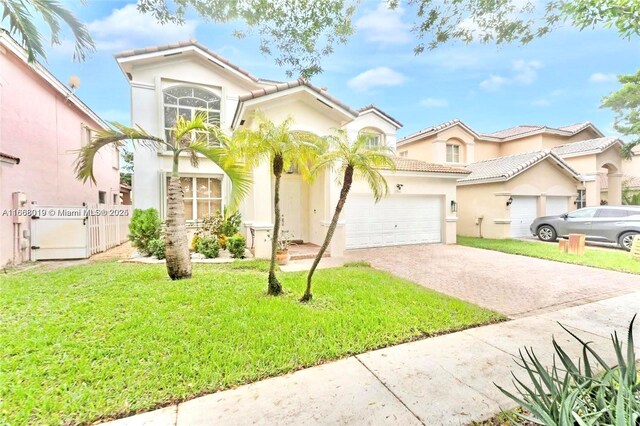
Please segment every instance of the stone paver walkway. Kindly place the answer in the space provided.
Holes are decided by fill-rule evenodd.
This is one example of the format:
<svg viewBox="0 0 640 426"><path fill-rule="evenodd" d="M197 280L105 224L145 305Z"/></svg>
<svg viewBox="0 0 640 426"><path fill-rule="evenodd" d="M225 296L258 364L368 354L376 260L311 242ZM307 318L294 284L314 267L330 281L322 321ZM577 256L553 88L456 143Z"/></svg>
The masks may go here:
<svg viewBox="0 0 640 426"><path fill-rule="evenodd" d="M613 362L615 357L611 349L609 334L616 330L624 335L630 319L640 310L640 293L633 293L593 303L387 348L206 396L151 412L111 422L110 426L170 425L306 425L310 424L367 425L399 424L406 425L463 425L486 419L513 404L492 383L509 386L511 369L518 371L512 359L523 346L532 346L544 363L552 360L552 335L574 357L580 356L580 347L556 322L561 322L580 335L593 342L593 346L603 354L606 362Z"/></svg>
<svg viewBox="0 0 640 426"><path fill-rule="evenodd" d="M503 313L513 318L532 315L587 303L640 290L640 275L636 275L497 252L461 246L436 244L428 245L400 246L348 251L346 256L354 260L366 260L375 267L441 292Z"/></svg>

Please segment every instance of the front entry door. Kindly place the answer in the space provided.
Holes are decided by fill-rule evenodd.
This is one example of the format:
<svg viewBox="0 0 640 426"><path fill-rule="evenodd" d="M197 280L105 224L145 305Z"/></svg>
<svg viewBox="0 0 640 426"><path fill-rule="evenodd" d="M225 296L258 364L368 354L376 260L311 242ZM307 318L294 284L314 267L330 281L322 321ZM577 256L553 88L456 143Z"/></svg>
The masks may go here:
<svg viewBox="0 0 640 426"><path fill-rule="evenodd" d="M283 231L288 231L288 237L294 240L305 241L304 222L303 220L304 214L307 210L306 201L306 197L304 197L303 184L301 176L292 174L293 175L284 175L281 180L280 196L281 200L282 228Z"/></svg>

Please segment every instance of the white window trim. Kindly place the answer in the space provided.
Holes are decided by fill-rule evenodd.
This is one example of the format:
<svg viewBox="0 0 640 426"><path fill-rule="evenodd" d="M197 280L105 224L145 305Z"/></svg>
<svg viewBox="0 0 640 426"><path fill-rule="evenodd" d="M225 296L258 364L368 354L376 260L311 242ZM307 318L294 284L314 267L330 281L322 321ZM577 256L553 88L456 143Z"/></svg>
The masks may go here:
<svg viewBox="0 0 640 426"><path fill-rule="evenodd" d="M445 157L446 163L455 164L460 164L461 162L461 151L460 146L459 144L455 144L447 143L446 146L445 150L446 148ZM449 158L449 148L451 147L456 147L451 150L451 161ZM457 160L456 157L456 153L457 155Z"/></svg>
<svg viewBox="0 0 640 426"><path fill-rule="evenodd" d="M378 129L369 127L364 127L366 128L361 129L358 133L359 136L365 134L372 137L374 136L378 138L378 143L374 145L367 143L367 146L371 147L372 146L385 146L386 144L386 135Z"/></svg>
<svg viewBox="0 0 640 426"><path fill-rule="evenodd" d="M158 124L160 137L165 138L166 132L164 112L165 105L164 98L164 92L175 87L187 87L196 88L208 91L220 98L220 105L218 110L219 118L219 126L222 128L224 109L224 100L223 96L225 92L222 87L213 87L202 84L192 82L180 81L164 81L160 78L158 78L157 85L159 87L158 94L158 113L159 117ZM159 153L164 154L170 153L170 151L164 148L160 148ZM193 107L182 107L185 109L189 109L193 112L197 108ZM176 108L180 108L177 104Z"/></svg>
<svg viewBox="0 0 640 426"><path fill-rule="evenodd" d="M225 185L225 176L221 174L206 174L180 173L179 178L193 178L191 179L202 178L215 179L220 180L221 190L221 195L220 199L221 203L221 211L223 211L227 203L226 202L227 197ZM168 185L165 181L171 177L171 173L166 172L164 180L165 180L163 195L163 201L164 211L168 212L168 195L167 197ZM195 225L201 223L201 220L197 219L193 219L193 215L190 219L185 218L186 223L189 225ZM197 215L197 197L189 198L191 197L184 197L192 199L192 211ZM219 198L206 198L209 200L216 200Z"/></svg>

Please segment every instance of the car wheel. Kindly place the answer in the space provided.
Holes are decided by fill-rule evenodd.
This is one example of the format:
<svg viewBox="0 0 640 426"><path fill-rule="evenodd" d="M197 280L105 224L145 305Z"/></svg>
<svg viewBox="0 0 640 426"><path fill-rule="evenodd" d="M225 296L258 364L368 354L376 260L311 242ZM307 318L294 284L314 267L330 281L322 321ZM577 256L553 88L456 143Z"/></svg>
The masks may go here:
<svg viewBox="0 0 640 426"><path fill-rule="evenodd" d="M626 232L621 235L619 239L619 243L620 247L630 252L634 237L639 234L632 232Z"/></svg>
<svg viewBox="0 0 640 426"><path fill-rule="evenodd" d="M548 242L553 242L557 240L557 234L555 230L552 226L548 225L543 225L538 228L537 233L538 238L543 241Z"/></svg>

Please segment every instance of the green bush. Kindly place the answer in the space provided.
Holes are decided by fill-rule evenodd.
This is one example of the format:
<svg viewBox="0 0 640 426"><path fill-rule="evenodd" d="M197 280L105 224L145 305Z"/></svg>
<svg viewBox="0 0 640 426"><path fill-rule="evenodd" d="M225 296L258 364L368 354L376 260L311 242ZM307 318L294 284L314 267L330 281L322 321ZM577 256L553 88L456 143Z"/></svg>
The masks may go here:
<svg viewBox="0 0 640 426"><path fill-rule="evenodd" d="M242 221L240 213L237 211L229 215L226 209L224 212L224 216L218 209L214 214L205 216L202 221L202 229L206 236L210 236L214 235L219 237L224 236L230 237L238 233Z"/></svg>
<svg viewBox="0 0 640 426"><path fill-rule="evenodd" d="M164 238L161 237L156 239L151 240L148 244L149 254L155 256L159 259L165 259L165 243Z"/></svg>
<svg viewBox="0 0 640 426"><path fill-rule="evenodd" d="M199 231L195 233L191 241L191 248L196 251L198 251L198 244L202 236L200 232L201 231Z"/></svg>
<svg viewBox="0 0 640 426"><path fill-rule="evenodd" d="M201 237L198 242L198 247L197 251L202 254L207 258L217 258L219 254L220 247L217 238L213 237Z"/></svg>
<svg viewBox="0 0 640 426"><path fill-rule="evenodd" d="M245 256L246 245L246 241L243 235L239 234L235 234L235 235L227 239L227 248L233 258L244 258Z"/></svg>
<svg viewBox="0 0 640 426"><path fill-rule="evenodd" d="M144 254L146 255L150 255L149 244L151 240L160 238L162 224L157 209L150 208L145 210L141 209L135 209L131 220L129 224L129 239L134 247Z"/></svg>
<svg viewBox="0 0 640 426"><path fill-rule="evenodd" d="M581 425L620 425L628 426L640 424L640 382L636 365L633 337L634 316L629 326L626 345L626 351L616 332L611 337L618 365L609 366L598 353L576 335L563 326L566 331L582 344L583 362L574 362L554 339L553 344L559 363L554 362L551 368L546 369L531 349L521 352L517 364L527 372L526 376L533 382L533 386L520 380L514 376L514 382L518 395L509 392L498 386L502 392L522 407L524 413L517 412L513 414L515 423L526 422L550 426ZM598 371L593 367L598 363L602 371Z"/></svg>

